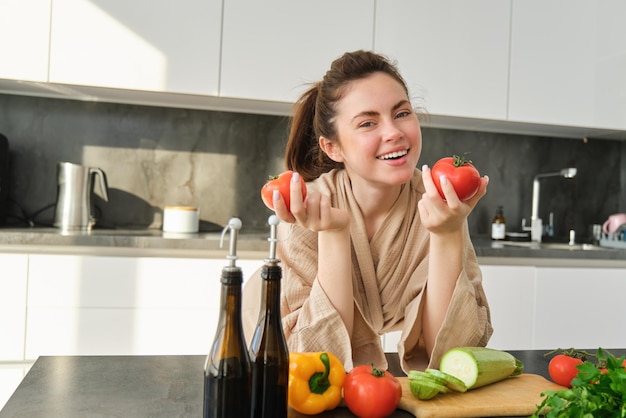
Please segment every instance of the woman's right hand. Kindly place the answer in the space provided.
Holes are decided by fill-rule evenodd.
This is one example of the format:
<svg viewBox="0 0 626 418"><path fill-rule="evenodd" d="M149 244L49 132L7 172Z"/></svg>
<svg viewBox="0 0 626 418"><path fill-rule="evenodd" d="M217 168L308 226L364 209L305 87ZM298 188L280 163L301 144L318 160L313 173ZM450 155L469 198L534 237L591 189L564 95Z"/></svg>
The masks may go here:
<svg viewBox="0 0 626 418"><path fill-rule="evenodd" d="M326 196L315 190L307 190L307 196L303 200L302 191L300 184L300 177L298 173L294 172L291 179L290 190L290 212L288 209L278 190L273 191L273 202L276 215L283 221L289 223L297 223L303 227L316 232L325 231L341 230L345 228L349 225L349 217L348 212L331 206L330 197Z"/></svg>

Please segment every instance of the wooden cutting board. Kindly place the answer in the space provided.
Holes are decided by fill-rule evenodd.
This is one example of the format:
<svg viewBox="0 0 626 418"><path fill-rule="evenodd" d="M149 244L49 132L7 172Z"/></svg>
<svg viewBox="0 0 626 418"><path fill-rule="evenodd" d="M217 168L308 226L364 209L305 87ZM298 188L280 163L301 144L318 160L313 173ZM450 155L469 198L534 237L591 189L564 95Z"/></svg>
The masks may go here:
<svg viewBox="0 0 626 418"><path fill-rule="evenodd" d="M400 377L403 391L402 397L398 408L411 413L418 418L457 418L509 416L528 416L533 414L542 400L541 393L547 390L561 390L563 387L553 383L541 376L534 374L523 374L496 383L462 393L453 392L441 393L431 400L423 401L416 398L410 391L407 377Z"/></svg>

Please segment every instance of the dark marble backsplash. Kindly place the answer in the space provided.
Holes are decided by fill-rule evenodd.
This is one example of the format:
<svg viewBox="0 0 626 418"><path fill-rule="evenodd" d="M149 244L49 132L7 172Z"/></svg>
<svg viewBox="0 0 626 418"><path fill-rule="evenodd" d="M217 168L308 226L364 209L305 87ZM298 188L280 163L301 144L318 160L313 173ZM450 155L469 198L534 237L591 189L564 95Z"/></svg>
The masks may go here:
<svg viewBox="0 0 626 418"><path fill-rule="evenodd" d="M205 230L220 228L232 215L241 217L246 232L265 231L268 211L261 202L258 192L268 176L284 169L282 156L289 120L285 117L63 100L0 94L0 130L10 141L10 183L7 226L23 226L29 222L39 225L51 225L57 189L56 163L64 161L101 168L107 175L109 202L95 196L98 225L105 227L132 228L160 228L164 205L194 205L200 208L201 228ZM567 139L423 128L423 151L419 164L432 164L442 156L467 152L479 170L490 177L489 191L470 216L470 232L476 236L487 236L496 207L502 204L509 231L519 230L522 218L530 218L533 177L537 174L555 172L566 167L576 167L579 173L571 180L558 177L542 179L540 215L546 223L550 212L554 213L556 239L566 240L570 229L575 229L578 237L586 237L591 224L602 223L611 213L626 212L626 141Z"/></svg>

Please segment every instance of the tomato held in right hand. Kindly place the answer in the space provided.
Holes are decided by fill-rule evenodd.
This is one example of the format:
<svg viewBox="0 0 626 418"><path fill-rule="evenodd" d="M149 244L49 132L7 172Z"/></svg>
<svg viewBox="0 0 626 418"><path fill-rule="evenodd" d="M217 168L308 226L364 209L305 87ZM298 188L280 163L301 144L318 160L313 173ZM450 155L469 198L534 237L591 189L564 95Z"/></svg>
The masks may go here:
<svg viewBox="0 0 626 418"><path fill-rule="evenodd" d="M288 210L290 210L290 187L293 171L286 171L277 176L270 176L266 184L262 187L261 196L264 203L269 209L274 209L273 198L273 194L274 190L279 190ZM302 198L305 199L307 192L306 185L301 176L300 178L300 182L302 190Z"/></svg>
<svg viewBox="0 0 626 418"><path fill-rule="evenodd" d="M441 159L434 164L431 170L432 175L432 179L442 198L445 200L445 196L441 187L440 180L440 176L445 175L456 191L459 200L464 201L468 200L475 196L479 189L481 184L480 174L470 160L466 160L463 156L454 155L453 157L446 157Z"/></svg>
<svg viewBox="0 0 626 418"><path fill-rule="evenodd" d="M575 378L578 373L577 366L583 363L582 359L565 354L558 354L550 360L548 367L548 371L551 379L556 383L562 386L571 387L571 381Z"/></svg>

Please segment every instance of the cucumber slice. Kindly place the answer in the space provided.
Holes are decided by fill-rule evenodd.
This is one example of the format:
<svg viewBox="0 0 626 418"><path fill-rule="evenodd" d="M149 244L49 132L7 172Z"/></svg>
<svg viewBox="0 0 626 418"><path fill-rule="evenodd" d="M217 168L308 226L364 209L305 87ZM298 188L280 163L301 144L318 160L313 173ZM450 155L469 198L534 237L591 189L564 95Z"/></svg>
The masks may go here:
<svg viewBox="0 0 626 418"><path fill-rule="evenodd" d="M436 383L434 380L422 377L421 378L409 380L409 387L412 394L417 398L421 400L428 400L433 398L439 393L447 391L446 386Z"/></svg>
<svg viewBox="0 0 626 418"><path fill-rule="evenodd" d="M427 374L428 373L438 377L444 379L448 388L454 391L462 393L467 391L467 387L463 381L449 374L439 370L435 369L428 368L425 370Z"/></svg>

